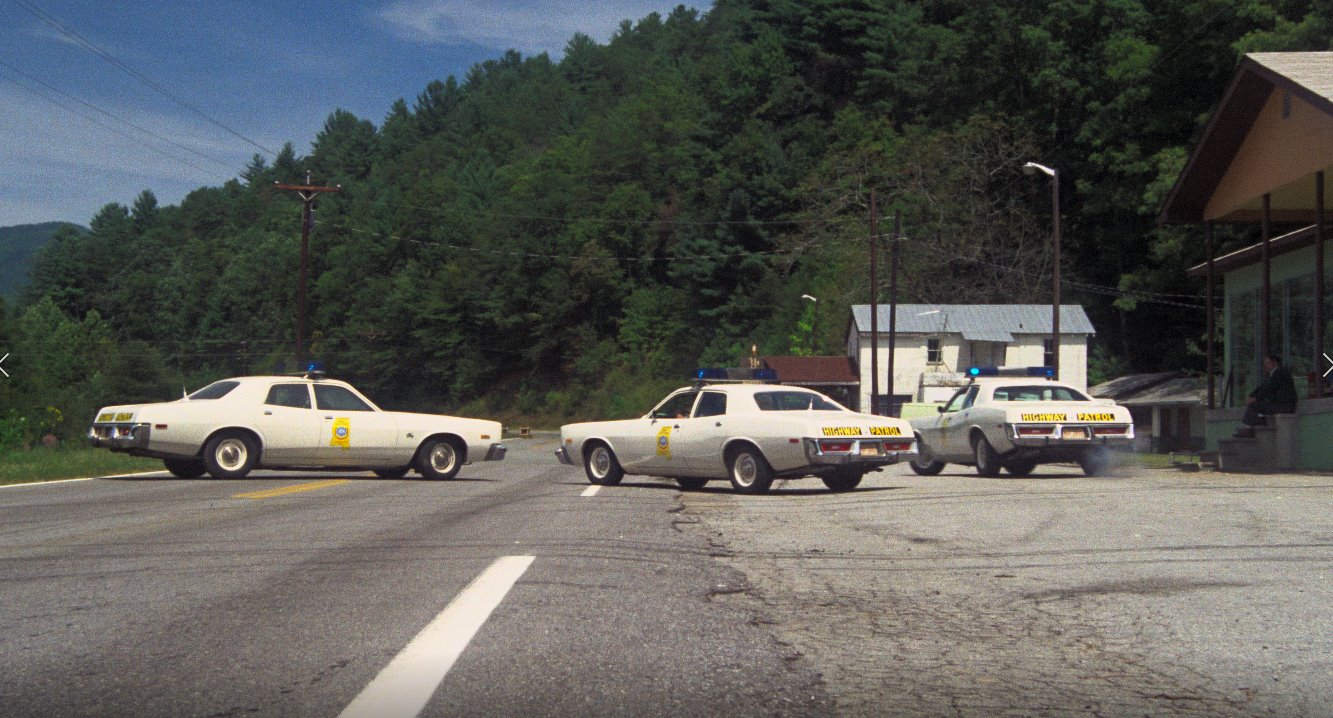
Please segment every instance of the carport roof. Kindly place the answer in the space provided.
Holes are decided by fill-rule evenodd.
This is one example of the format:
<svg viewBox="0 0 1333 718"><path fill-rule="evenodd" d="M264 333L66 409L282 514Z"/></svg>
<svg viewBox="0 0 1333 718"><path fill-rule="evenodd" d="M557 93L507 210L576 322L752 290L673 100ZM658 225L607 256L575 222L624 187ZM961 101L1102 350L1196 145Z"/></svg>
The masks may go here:
<svg viewBox="0 0 1333 718"><path fill-rule="evenodd" d="M970 305L898 304L896 332L910 334L961 334L964 340L972 341L1013 342L1015 334L1052 334L1052 305ZM1061 335L1095 334L1095 330L1081 305L1062 305L1060 315ZM857 332L869 334L870 330L870 305L853 305L851 315ZM885 334L889 329L889 305L878 305L878 331Z"/></svg>

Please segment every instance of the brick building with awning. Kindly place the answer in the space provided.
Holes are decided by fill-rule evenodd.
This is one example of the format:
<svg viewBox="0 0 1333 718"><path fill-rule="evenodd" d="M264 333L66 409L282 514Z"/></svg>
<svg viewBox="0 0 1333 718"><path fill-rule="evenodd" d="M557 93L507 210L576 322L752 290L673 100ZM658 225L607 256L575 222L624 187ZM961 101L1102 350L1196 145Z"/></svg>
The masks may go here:
<svg viewBox="0 0 1333 718"><path fill-rule="evenodd" d="M1198 225L1200 241L1207 242L1206 262L1190 270L1190 275L1206 277L1208 288L1208 410L1205 415L1207 445L1225 454L1237 446L1228 438L1238 423L1248 392L1259 382L1260 357L1272 350L1294 373L1301 398L1295 416L1285 418L1254 458L1260 463L1236 461L1252 468L1333 468L1333 398L1325 398L1325 372L1333 304L1328 293L1330 254L1327 239L1330 197L1325 175L1333 168L1333 52L1295 52L1247 54L1169 195L1159 219L1161 223ZM1214 227L1219 224L1258 225L1262 239L1254 245L1218 258L1215 252ZM1222 286L1223 327L1214 326L1214 299L1218 283ZM1215 356L1218 334L1223 339L1221 357Z"/></svg>

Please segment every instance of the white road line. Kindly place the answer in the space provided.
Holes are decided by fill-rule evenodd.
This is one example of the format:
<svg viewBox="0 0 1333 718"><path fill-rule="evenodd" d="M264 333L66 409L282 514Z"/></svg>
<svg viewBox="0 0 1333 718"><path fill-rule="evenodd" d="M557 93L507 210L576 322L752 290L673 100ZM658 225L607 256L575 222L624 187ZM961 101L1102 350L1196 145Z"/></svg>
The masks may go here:
<svg viewBox="0 0 1333 718"><path fill-rule="evenodd" d="M125 478L143 476L147 476L164 473L163 470L127 474L113 475L94 477L75 478L58 480L38 481L22 483L0 485L0 489L6 488L29 487L74 482L78 482L102 479Z"/></svg>
<svg viewBox="0 0 1333 718"><path fill-rule="evenodd" d="M343 711L338 718L415 718L426 705L444 677L479 629L534 560L535 556L506 556L498 559L461 592L446 609L413 639Z"/></svg>
<svg viewBox="0 0 1333 718"><path fill-rule="evenodd" d="M600 489L600 485L591 485L582 492L581 495L583 497L591 497L596 495Z"/></svg>

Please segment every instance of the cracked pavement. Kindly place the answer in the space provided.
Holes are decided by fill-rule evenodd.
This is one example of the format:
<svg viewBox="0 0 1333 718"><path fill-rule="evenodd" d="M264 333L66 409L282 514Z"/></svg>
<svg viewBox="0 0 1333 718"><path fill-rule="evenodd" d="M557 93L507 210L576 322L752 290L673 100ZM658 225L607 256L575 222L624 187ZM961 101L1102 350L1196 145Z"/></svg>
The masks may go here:
<svg viewBox="0 0 1333 718"><path fill-rule="evenodd" d="M792 650L788 660L807 661L821 676L841 716L1333 716L1333 527L1333 477L1326 475L1227 475L1125 466L1109 477L1089 480L1073 466L1042 467L1029 478L978 479L968 467L951 466L942 477L919 477L900 465L869 475L858 490L840 495L811 489L811 481L777 483L770 495L745 497L714 484L704 491L685 492L677 529L705 531L717 559L745 574L746 585L713 592L712 600L747 610Z"/></svg>

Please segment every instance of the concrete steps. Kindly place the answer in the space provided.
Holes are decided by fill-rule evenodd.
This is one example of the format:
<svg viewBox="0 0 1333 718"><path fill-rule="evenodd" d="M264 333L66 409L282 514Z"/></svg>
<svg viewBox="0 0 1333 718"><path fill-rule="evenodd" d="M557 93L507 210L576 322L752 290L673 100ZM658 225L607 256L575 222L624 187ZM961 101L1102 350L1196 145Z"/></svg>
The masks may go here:
<svg viewBox="0 0 1333 718"><path fill-rule="evenodd" d="M1294 414L1266 416L1267 425L1255 427L1253 437L1236 437L1220 439L1218 443L1218 469L1225 472L1248 473L1259 473L1289 470L1295 467L1299 454L1299 434L1297 418Z"/></svg>

